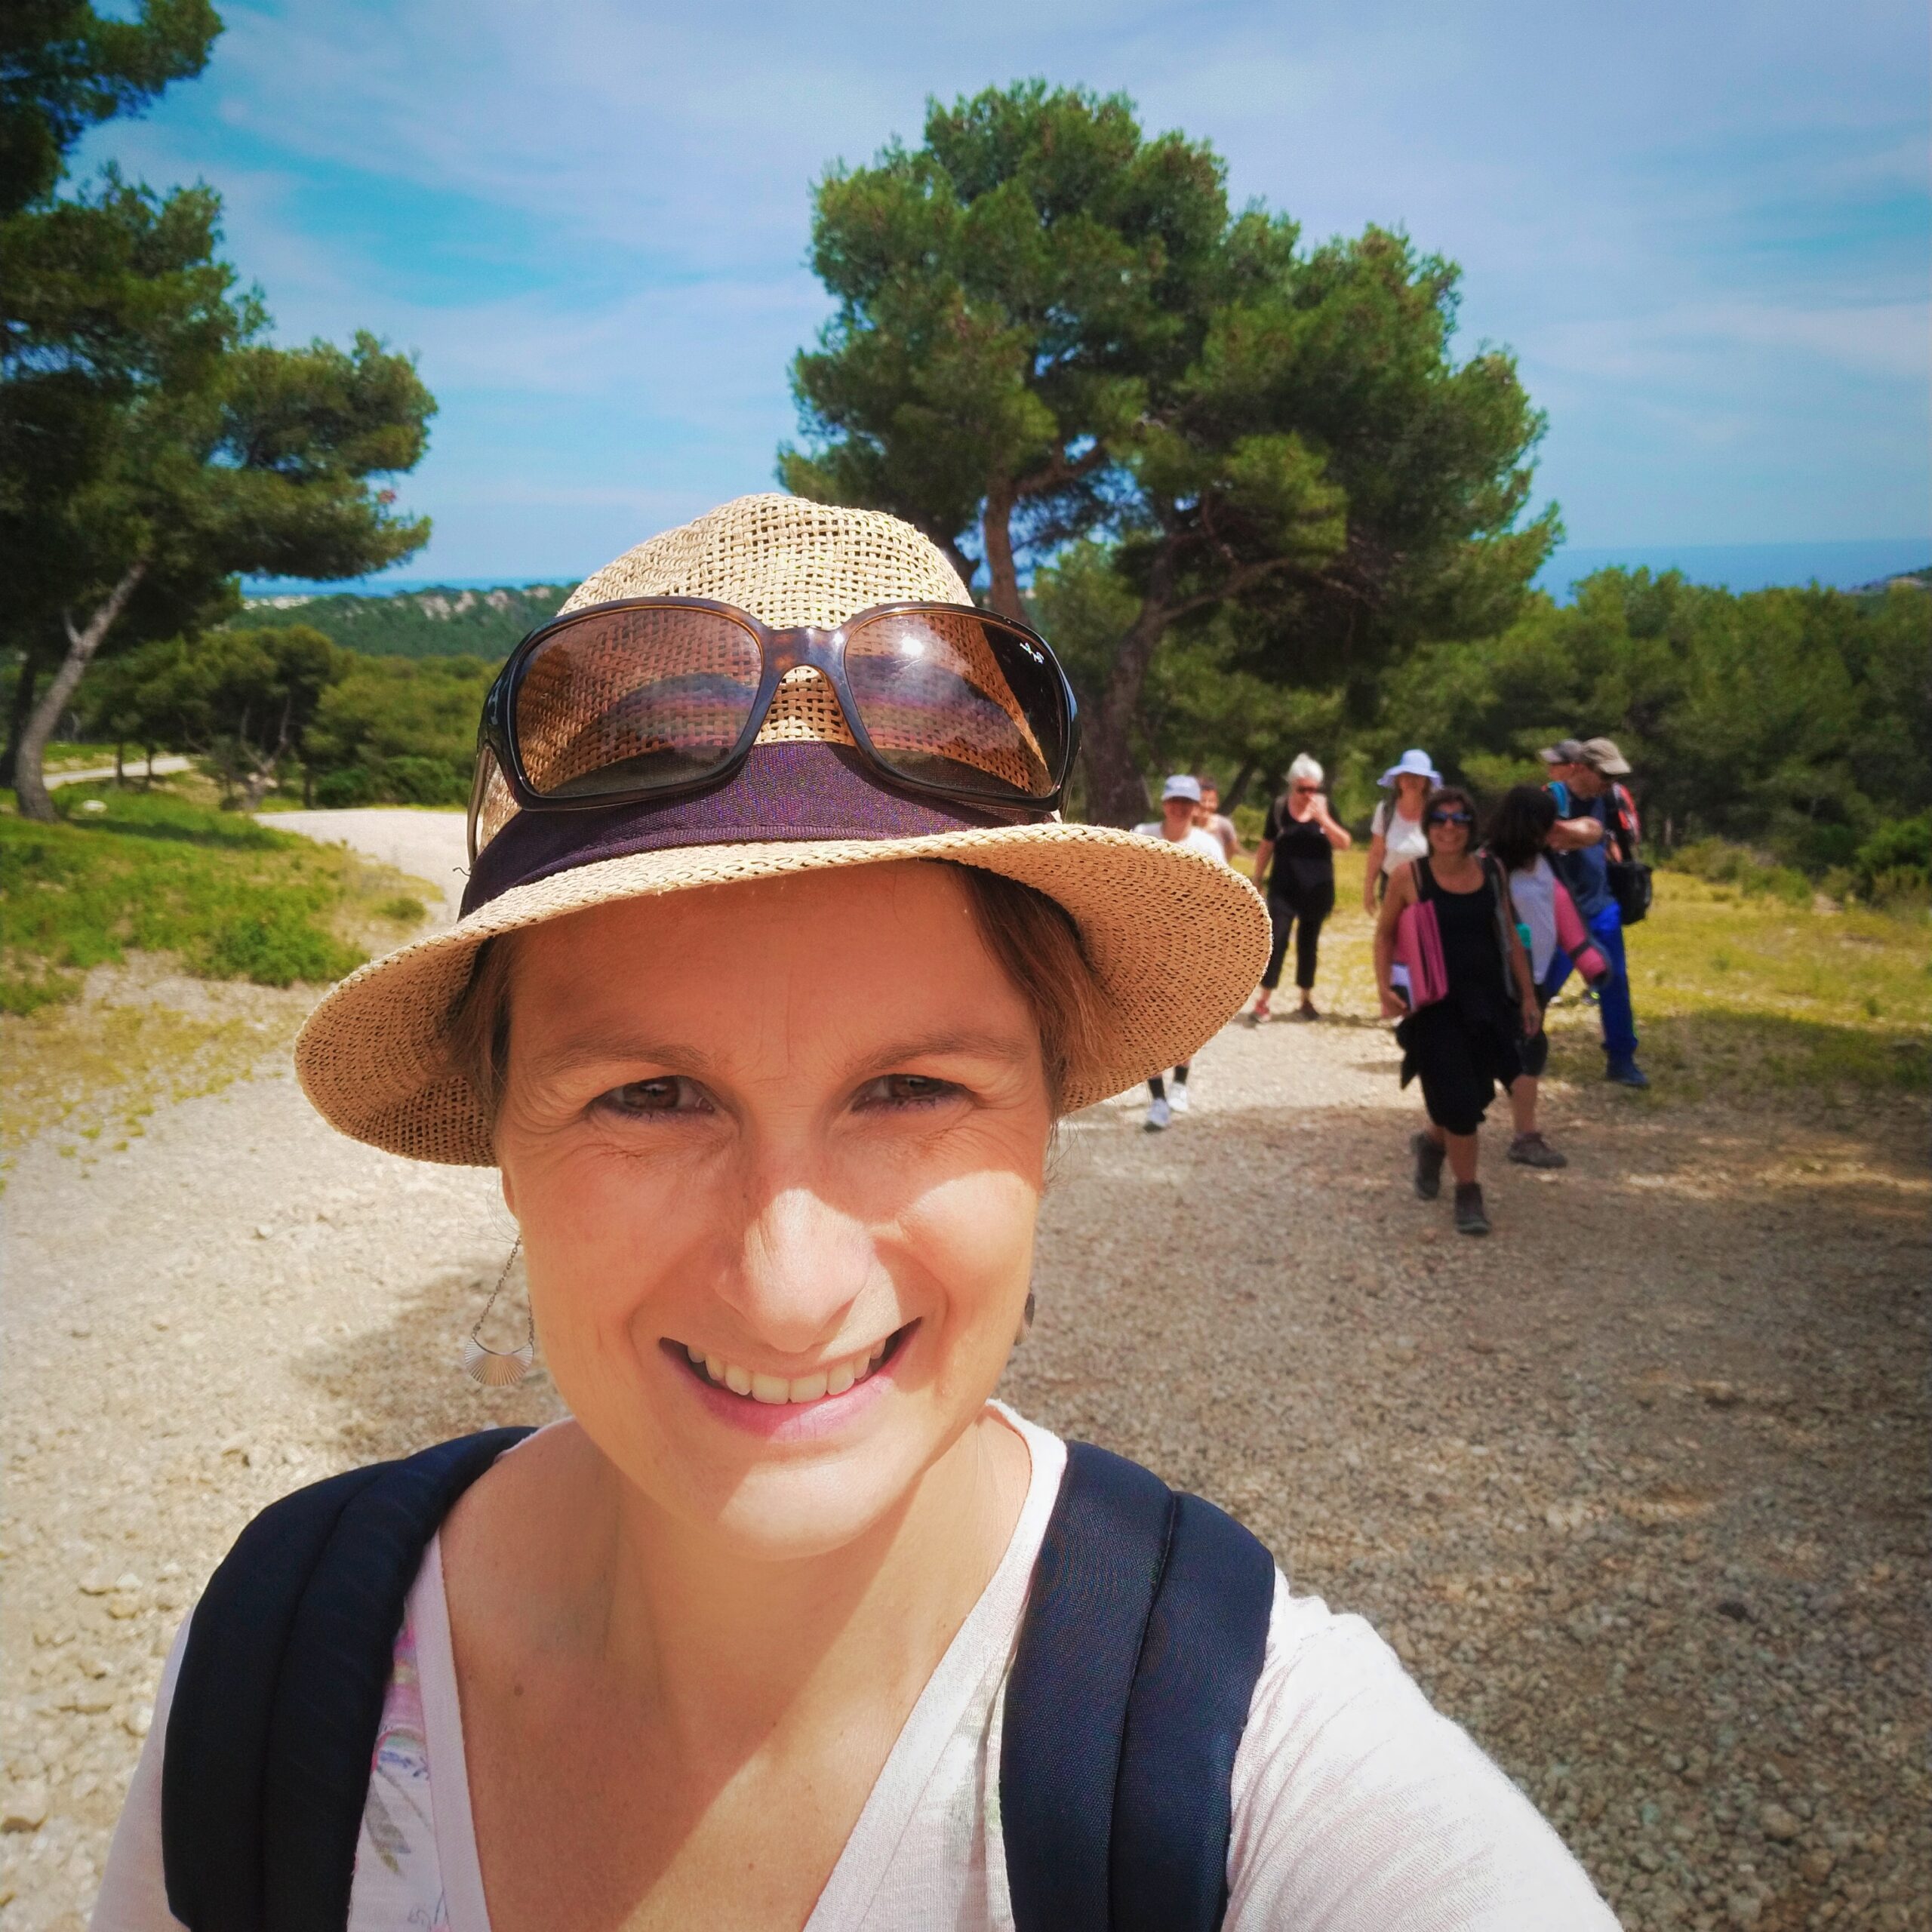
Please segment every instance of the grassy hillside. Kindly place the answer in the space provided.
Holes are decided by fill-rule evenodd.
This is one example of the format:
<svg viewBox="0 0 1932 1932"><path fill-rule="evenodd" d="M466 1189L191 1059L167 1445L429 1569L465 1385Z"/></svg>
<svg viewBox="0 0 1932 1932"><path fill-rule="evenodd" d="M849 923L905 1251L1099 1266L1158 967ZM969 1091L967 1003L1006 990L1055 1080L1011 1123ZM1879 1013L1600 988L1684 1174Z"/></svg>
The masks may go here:
<svg viewBox="0 0 1932 1932"><path fill-rule="evenodd" d="M488 590L434 589L377 596L341 595L314 596L293 602L252 602L235 623L250 629L304 624L319 630L341 647L369 656L412 658L466 656L494 663L503 659L526 632L555 614L570 586L504 586Z"/></svg>

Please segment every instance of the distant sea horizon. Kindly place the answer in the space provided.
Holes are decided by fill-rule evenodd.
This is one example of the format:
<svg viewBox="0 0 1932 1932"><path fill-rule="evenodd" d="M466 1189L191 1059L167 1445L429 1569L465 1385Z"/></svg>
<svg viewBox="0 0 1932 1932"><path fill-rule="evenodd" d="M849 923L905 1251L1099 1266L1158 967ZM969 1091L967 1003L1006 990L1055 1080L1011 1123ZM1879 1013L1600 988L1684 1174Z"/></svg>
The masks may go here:
<svg viewBox="0 0 1932 1932"><path fill-rule="evenodd" d="M1560 602L1569 601L1577 581L1605 568L1647 569L1657 574L1675 568L1694 583L1743 592L1775 586L1817 584L1846 590L1932 566L1932 537L1907 538L1723 544L1565 545L1558 549L1534 581ZM335 582L245 577L241 587L246 597L343 595L380 596L432 590L479 590L577 583L595 565L581 571L470 577L380 576Z"/></svg>

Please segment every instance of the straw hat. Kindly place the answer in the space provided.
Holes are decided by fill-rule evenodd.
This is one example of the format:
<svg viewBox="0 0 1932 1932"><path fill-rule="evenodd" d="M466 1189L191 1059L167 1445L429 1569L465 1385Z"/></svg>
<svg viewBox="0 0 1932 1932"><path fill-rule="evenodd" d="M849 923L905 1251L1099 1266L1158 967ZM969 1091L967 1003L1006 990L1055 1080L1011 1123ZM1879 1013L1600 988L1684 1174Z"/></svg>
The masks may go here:
<svg viewBox="0 0 1932 1932"><path fill-rule="evenodd" d="M746 880L890 862L933 859L984 867L1054 897L1075 920L1109 1017L1092 1063L1070 1069L1065 1103L1085 1106L1185 1060L1232 1017L1256 982L1269 951L1266 913L1245 879L1185 845L1033 814L974 810L897 791L858 758L835 696L817 671L802 666L787 675L743 771L696 798L558 813L518 813L506 793L489 801L479 836L485 838L457 923L366 965L334 987L311 1015L296 1044L296 1068L309 1099L343 1133L413 1158L494 1165L489 1119L447 1055L447 1017L469 983L478 948L491 937L613 902ZM768 494L743 498L638 546L583 583L563 609L654 594L699 595L737 605L774 626L835 627L860 611L900 598L969 603L957 574L934 543L891 516Z"/></svg>

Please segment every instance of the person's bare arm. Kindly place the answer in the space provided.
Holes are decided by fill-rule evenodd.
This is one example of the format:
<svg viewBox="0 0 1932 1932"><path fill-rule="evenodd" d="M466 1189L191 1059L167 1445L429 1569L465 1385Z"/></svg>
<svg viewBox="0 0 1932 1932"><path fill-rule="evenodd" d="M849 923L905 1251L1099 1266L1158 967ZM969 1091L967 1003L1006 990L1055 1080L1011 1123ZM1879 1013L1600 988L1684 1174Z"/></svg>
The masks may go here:
<svg viewBox="0 0 1932 1932"><path fill-rule="evenodd" d="M1386 836L1383 832L1377 832L1371 835L1366 859L1362 898L1363 908L1365 913L1374 918L1377 910L1374 892L1375 880L1382 871L1386 853Z"/></svg>
<svg viewBox="0 0 1932 1932"><path fill-rule="evenodd" d="M1257 891L1265 891L1266 875L1274 851L1275 841L1264 838L1256 848L1252 871L1253 881Z"/></svg>
<svg viewBox="0 0 1932 1932"><path fill-rule="evenodd" d="M1558 851L1570 851L1601 844L1604 836L1605 828L1602 822L1593 817L1556 820L1549 835L1549 844Z"/></svg>
<svg viewBox="0 0 1932 1932"><path fill-rule="evenodd" d="M1414 898L1414 869L1412 862L1403 865L1390 878L1377 925L1374 949L1374 967L1383 1017L1399 1018L1408 1010L1394 989L1392 974L1397 925L1401 911Z"/></svg>

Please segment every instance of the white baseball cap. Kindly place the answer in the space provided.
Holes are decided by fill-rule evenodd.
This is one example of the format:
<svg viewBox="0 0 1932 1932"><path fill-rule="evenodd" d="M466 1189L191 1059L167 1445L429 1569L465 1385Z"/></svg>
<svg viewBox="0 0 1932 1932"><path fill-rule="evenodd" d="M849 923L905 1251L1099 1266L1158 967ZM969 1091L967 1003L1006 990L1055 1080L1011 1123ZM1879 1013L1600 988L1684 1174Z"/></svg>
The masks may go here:
<svg viewBox="0 0 1932 1932"><path fill-rule="evenodd" d="M1175 799L1183 799L1198 804L1201 800L1201 787L1197 779L1192 775L1181 774L1171 776L1166 780L1161 795L1163 803Z"/></svg>

